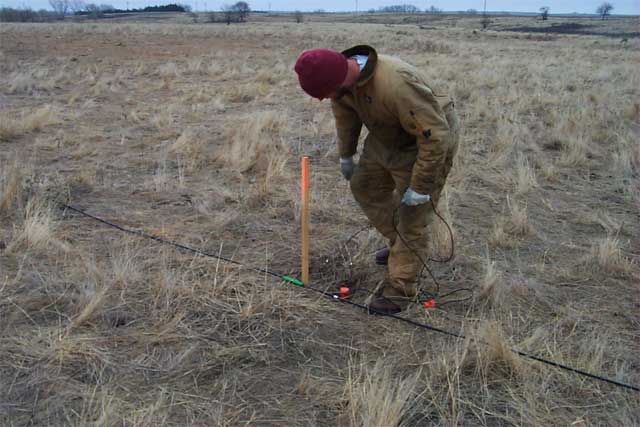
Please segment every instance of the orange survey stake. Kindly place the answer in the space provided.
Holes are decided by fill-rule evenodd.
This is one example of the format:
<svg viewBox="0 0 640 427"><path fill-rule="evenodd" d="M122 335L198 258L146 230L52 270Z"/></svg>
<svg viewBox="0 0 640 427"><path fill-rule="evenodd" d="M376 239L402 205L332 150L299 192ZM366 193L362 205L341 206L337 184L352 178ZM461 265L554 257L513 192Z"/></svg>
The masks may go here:
<svg viewBox="0 0 640 427"><path fill-rule="evenodd" d="M305 285L309 285L309 175L310 163L308 155L302 158L301 167L302 170L301 175L301 205L302 209L301 216L302 244L302 249L301 260L302 264L301 268L302 272L302 281Z"/></svg>

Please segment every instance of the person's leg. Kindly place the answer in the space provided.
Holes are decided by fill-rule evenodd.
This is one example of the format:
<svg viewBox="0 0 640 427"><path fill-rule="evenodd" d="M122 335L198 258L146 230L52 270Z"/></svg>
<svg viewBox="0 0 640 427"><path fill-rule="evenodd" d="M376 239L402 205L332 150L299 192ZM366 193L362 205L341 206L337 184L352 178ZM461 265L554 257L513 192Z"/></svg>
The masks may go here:
<svg viewBox="0 0 640 427"><path fill-rule="evenodd" d="M428 227L433 221L435 217L433 206L437 207L441 192L445 184L457 150L459 137L459 122L452 102L443 107L450 127L451 135L451 143L445 159L445 165L442 176L439 177L436 189L430 194L433 204L429 202L418 206L394 205L394 219L397 226L398 235L392 245L388 260L389 282L383 291L383 296L392 301L403 309L416 296L418 276L428 258ZM408 151L399 155L390 168L398 193L403 195L410 183L417 150L417 146L415 152Z"/></svg>
<svg viewBox="0 0 640 427"><path fill-rule="evenodd" d="M379 163L367 145L366 146L359 160L356 170L351 178L350 183L351 190L356 200L371 223L382 235L390 241L394 241L395 235L392 222L393 218L393 213L390 208L398 197L394 195L395 183L391 173ZM370 142L366 142L365 144L371 144Z"/></svg>
<svg viewBox="0 0 640 427"><path fill-rule="evenodd" d="M417 291L417 279L423 265L420 258L426 262L427 256L427 226L431 223L433 216L431 201L417 206L408 206L403 204L395 205L393 215L396 221L398 234L391 248L388 262L389 282L385 287L382 295L404 309L415 298ZM399 170L393 170L393 177L400 195L408 188L411 177L412 169ZM440 188L431 197L437 205L440 192Z"/></svg>

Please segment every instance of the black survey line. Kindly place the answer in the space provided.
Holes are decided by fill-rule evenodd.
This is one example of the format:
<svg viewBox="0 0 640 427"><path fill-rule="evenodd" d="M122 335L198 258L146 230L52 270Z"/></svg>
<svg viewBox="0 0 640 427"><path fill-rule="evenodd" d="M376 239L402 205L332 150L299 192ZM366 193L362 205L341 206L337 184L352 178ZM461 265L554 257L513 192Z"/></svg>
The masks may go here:
<svg viewBox="0 0 640 427"><path fill-rule="evenodd" d="M286 282L293 283L288 276L265 269L256 267L247 266L243 263L210 253L178 243L166 240L156 236L139 231L126 228L88 213L82 210L64 203L59 203L62 207L73 211L106 225L127 233L153 240L157 242L202 255L247 268L254 271L267 274L281 279ZM302 288L319 293L333 300L356 307L377 315L393 318L419 328L458 338L465 339L465 335L449 331L403 317L396 314L388 314L382 313L363 304L341 298L335 294L324 290L309 286L301 286ZM593 379L608 383L623 388L635 391L640 393L640 387L618 381L599 375L553 361L511 348L511 351L520 356L551 366ZM477 341L483 344L487 346L487 343L482 341Z"/></svg>

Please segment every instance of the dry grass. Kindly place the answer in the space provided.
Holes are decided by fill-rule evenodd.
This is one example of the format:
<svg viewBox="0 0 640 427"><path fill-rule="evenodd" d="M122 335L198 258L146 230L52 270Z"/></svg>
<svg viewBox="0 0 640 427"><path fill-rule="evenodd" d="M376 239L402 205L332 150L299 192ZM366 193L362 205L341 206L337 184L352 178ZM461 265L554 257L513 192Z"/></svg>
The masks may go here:
<svg viewBox="0 0 640 427"><path fill-rule="evenodd" d="M195 129L187 129L179 136L169 149L171 152L178 153L191 171L195 170L202 166L207 160L205 141L203 137Z"/></svg>
<svg viewBox="0 0 640 427"><path fill-rule="evenodd" d="M0 141L8 141L23 134L36 131L40 131L46 126L53 124L58 123L57 115L53 108L49 105L45 105L31 112L21 114L21 117L14 119L4 115L0 116Z"/></svg>
<svg viewBox="0 0 640 427"><path fill-rule="evenodd" d="M21 224L14 229L13 238L7 248L8 252L16 252L20 250L31 250L38 251L57 248L66 250L67 246L56 237L55 229L56 225L53 216L52 208L47 202L35 199L31 199L27 204L24 211L24 217Z"/></svg>
<svg viewBox="0 0 640 427"><path fill-rule="evenodd" d="M526 157L520 155L517 160L516 167L516 185L515 191L517 195L521 195L526 193L533 188L537 187L538 185L535 171L530 164Z"/></svg>
<svg viewBox="0 0 640 427"><path fill-rule="evenodd" d="M13 159L10 163L2 165L2 172L0 175L0 213L7 214L11 213L13 209L19 205L24 186L25 173L24 166L17 159Z"/></svg>
<svg viewBox="0 0 640 427"><path fill-rule="evenodd" d="M350 426L404 426L409 425L410 415L410 410L414 402L419 373L404 379L394 379L391 369L387 366L385 360L381 359L369 370L361 366L359 370L353 366L350 370L350 374L345 385L345 397L348 402L349 420Z"/></svg>
<svg viewBox="0 0 640 427"><path fill-rule="evenodd" d="M526 205L520 205L507 199L510 213L508 221L508 232L516 236L527 236L533 234L533 229L529 221L528 213Z"/></svg>
<svg viewBox="0 0 640 427"><path fill-rule="evenodd" d="M286 130L287 124L286 115L274 111L264 111L251 116L241 117L228 124L230 144L221 154L221 158L232 167L241 172L245 172L255 167L262 171L274 171L280 169L280 163L277 159L278 155L286 154L287 148L282 140L282 135Z"/></svg>
<svg viewBox="0 0 640 427"><path fill-rule="evenodd" d="M634 263L622 254L620 239L611 235L606 238L602 239L594 244L591 250L591 261L594 261L595 266L603 269L605 273L628 275L635 269Z"/></svg>
<svg viewBox="0 0 640 427"><path fill-rule="evenodd" d="M487 256L484 266L484 275L476 292L475 297L480 301L485 300L494 305L500 303L503 295L502 291L501 280L502 279L501 274L496 265L496 262L492 260Z"/></svg>
<svg viewBox="0 0 640 427"><path fill-rule="evenodd" d="M495 380L496 377L518 377L525 374L523 360L511 350L514 347L506 340L505 333L500 324L493 322L487 322L479 327L474 334L475 340L465 352L462 364L464 369L474 369L484 383L488 383Z"/></svg>
<svg viewBox="0 0 640 427"><path fill-rule="evenodd" d="M510 347L633 384L640 384L638 324L638 175L640 156L637 134L640 121L637 37L623 43L614 37L531 34L497 31L514 26L534 24L530 18L496 17L489 31L479 31L479 19L456 16L312 15L304 26L261 15L244 25L195 25L189 17L168 14L164 23L118 22L2 25L0 63L0 329L0 425L140 426L263 425L405 425L410 426L639 425L640 404L635 394L514 356ZM385 269L372 264L372 254L386 242L371 228L358 233L367 223L339 173L333 121L328 104L310 100L300 91L292 66L299 51L312 47L344 48L367 40L382 53L396 55L424 69L435 88L456 95L462 142L438 209L454 228L456 257L450 264L429 264L444 292L464 287L474 289L474 299L428 311L414 305L402 316L471 337L461 341L365 314L280 282L269 275L128 236L55 206L60 199L119 223L250 265L299 276L299 157L308 154L312 158L311 269L313 285L332 290L340 280L351 279L355 287L372 290L385 282ZM637 31L635 17L605 21L571 20L606 32ZM449 255L449 231L437 219L429 232L434 258ZM422 287L434 291L430 278L423 279Z"/></svg>

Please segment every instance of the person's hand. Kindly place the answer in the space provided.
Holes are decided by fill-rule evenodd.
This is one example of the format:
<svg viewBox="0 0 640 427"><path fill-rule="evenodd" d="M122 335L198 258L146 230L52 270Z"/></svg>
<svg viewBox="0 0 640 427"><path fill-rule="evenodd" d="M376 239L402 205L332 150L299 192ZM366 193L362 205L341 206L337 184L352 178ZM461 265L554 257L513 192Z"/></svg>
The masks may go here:
<svg viewBox="0 0 640 427"><path fill-rule="evenodd" d="M402 203L408 206L416 206L427 202L431 200L430 194L424 195L416 192L409 187L404 194L402 198L401 203Z"/></svg>
<svg viewBox="0 0 640 427"><path fill-rule="evenodd" d="M353 157L349 157L347 158L340 158L340 169L343 176L346 180L350 180L354 172L355 168Z"/></svg>

